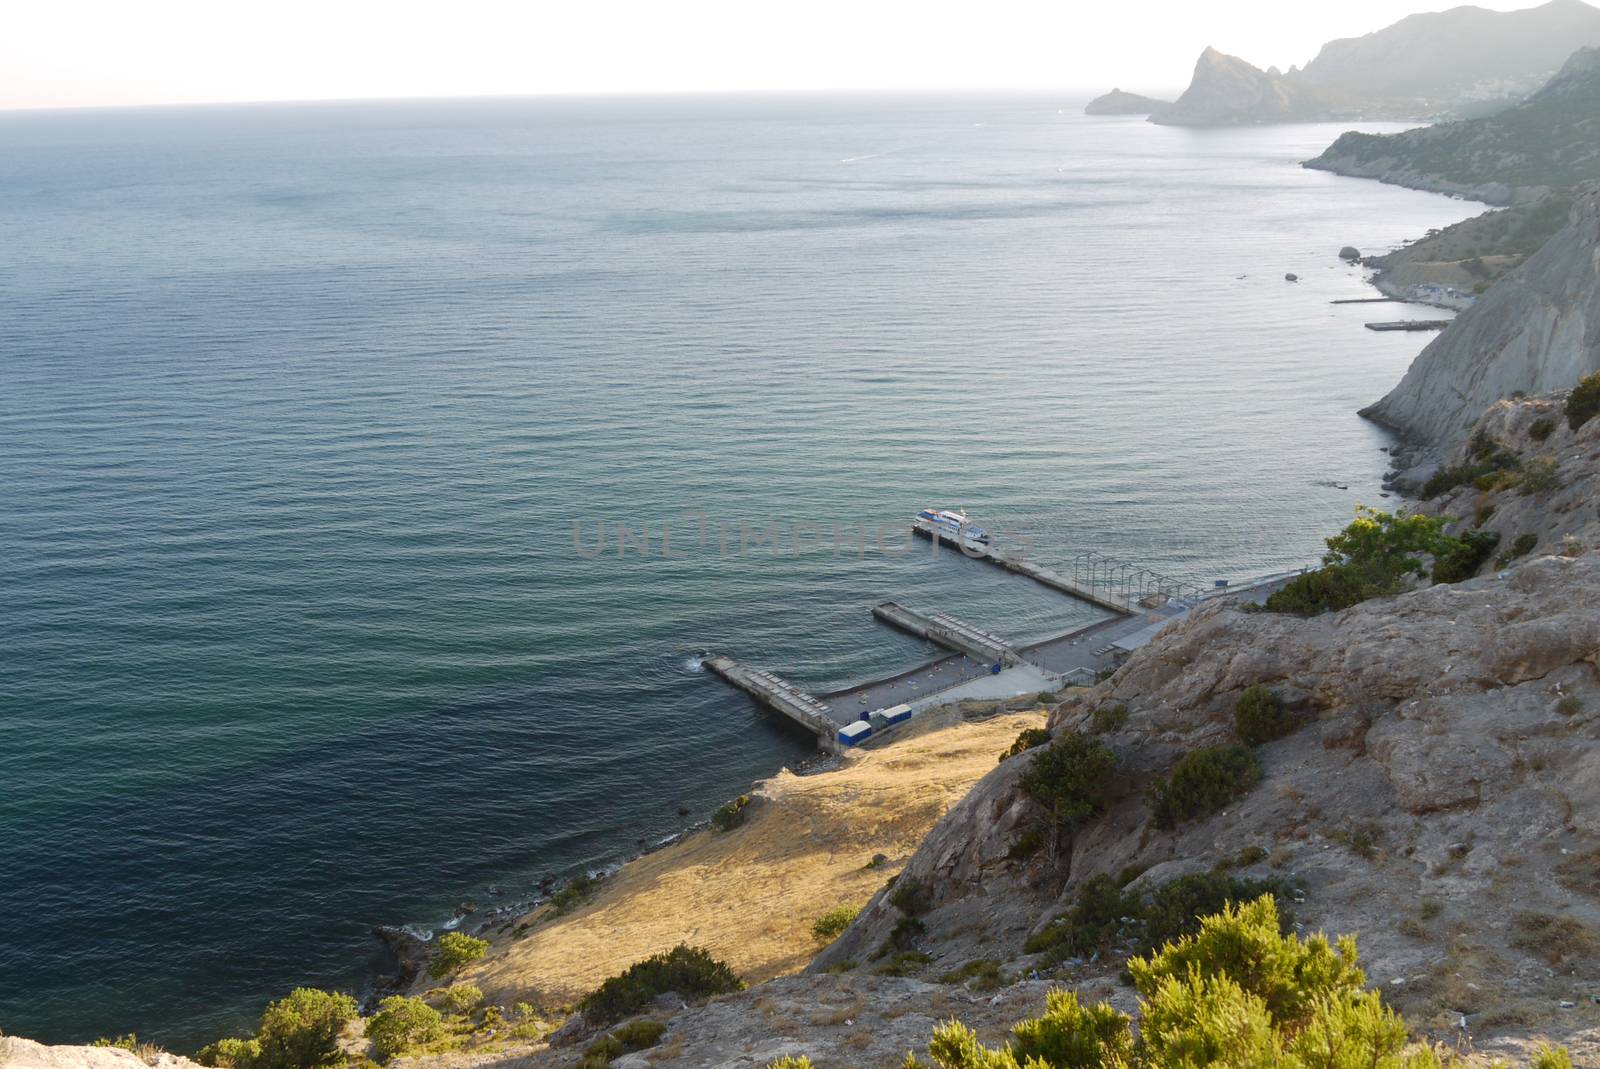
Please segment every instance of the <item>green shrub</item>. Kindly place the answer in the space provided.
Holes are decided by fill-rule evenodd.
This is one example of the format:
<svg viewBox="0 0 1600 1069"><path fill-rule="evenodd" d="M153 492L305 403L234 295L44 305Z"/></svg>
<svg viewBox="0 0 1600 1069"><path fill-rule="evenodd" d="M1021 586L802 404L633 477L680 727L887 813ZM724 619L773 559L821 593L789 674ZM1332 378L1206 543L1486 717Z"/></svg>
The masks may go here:
<svg viewBox="0 0 1600 1069"><path fill-rule="evenodd" d="M1568 396L1565 404L1564 411L1570 428L1576 430L1591 418L1600 413L1600 371L1581 379Z"/></svg>
<svg viewBox="0 0 1600 1069"><path fill-rule="evenodd" d="M940 983L961 985L976 993L986 993L998 989L1004 982L999 961L992 959L981 959L968 962L959 968L946 973L940 977Z"/></svg>
<svg viewBox="0 0 1600 1069"><path fill-rule="evenodd" d="M1265 894L1287 897L1294 890L1280 879L1254 880L1240 879L1225 873L1211 872L1183 876L1168 882L1152 894L1150 904L1143 910L1144 922L1143 949L1147 951L1199 931L1201 919L1224 911L1229 905L1254 900ZM1293 917L1284 910L1280 918L1282 932L1288 933Z"/></svg>
<svg viewBox="0 0 1600 1069"><path fill-rule="evenodd" d="M908 916L899 919L890 931L886 941L875 956L879 958L895 951L908 951L914 948L916 940L926 933L926 926L920 918Z"/></svg>
<svg viewBox="0 0 1600 1069"><path fill-rule="evenodd" d="M1191 751L1180 759L1166 778L1156 780L1152 790L1152 810L1156 826L1163 829L1172 829L1182 822L1207 816L1220 810L1258 784L1262 776L1261 766L1253 751L1240 743Z"/></svg>
<svg viewBox="0 0 1600 1069"><path fill-rule="evenodd" d="M1136 923L1141 911L1140 897L1136 894L1122 892L1117 882L1107 875L1098 875L1082 884L1071 910L1028 938L1024 949L1029 953L1046 953L1053 960L1086 955L1106 948L1126 935L1130 925Z"/></svg>
<svg viewBox="0 0 1600 1069"><path fill-rule="evenodd" d="M744 823L747 817L747 810L751 803L750 795L742 795L726 803L712 813L711 824L714 830L721 832L731 831Z"/></svg>
<svg viewBox="0 0 1600 1069"><path fill-rule="evenodd" d="M1444 535L1442 518L1417 515L1397 516L1359 505L1356 519L1340 533L1326 540L1328 551L1323 557L1324 568L1298 576L1270 595L1262 605L1263 610L1305 616L1344 609L1374 597L1389 596L1403 591L1408 577L1426 575L1420 554L1445 555L1457 550L1462 541Z"/></svg>
<svg viewBox="0 0 1600 1069"><path fill-rule="evenodd" d="M1528 555L1538 544L1538 535L1531 533L1522 533L1514 540L1510 549L1498 557L1496 561L1497 567L1501 567L1513 560Z"/></svg>
<svg viewBox="0 0 1600 1069"><path fill-rule="evenodd" d="M1556 426L1555 421L1547 417L1540 417L1532 422L1529 427L1528 433L1534 440L1542 442L1548 439L1554 431Z"/></svg>
<svg viewBox="0 0 1600 1069"><path fill-rule="evenodd" d="M1469 459L1458 465L1441 468L1428 479L1422 488L1421 495L1424 499L1430 499L1461 485L1491 482L1499 475L1516 470L1519 465L1519 456L1514 452L1506 449L1479 431L1472 440L1472 453Z"/></svg>
<svg viewBox="0 0 1600 1069"><path fill-rule="evenodd" d="M260 1045L257 1039L229 1037L217 1041L204 1047L196 1054L195 1059L200 1065L216 1067L220 1069L250 1069L256 1062L260 1055Z"/></svg>
<svg viewBox="0 0 1600 1069"><path fill-rule="evenodd" d="M1497 532L1473 530L1465 533L1435 558L1432 574L1433 581L1437 583L1455 583L1474 577L1483 564L1487 561L1500 542L1500 536Z"/></svg>
<svg viewBox="0 0 1600 1069"><path fill-rule="evenodd" d="M444 1033L441 1013L418 998L395 995L381 1000L377 1011L367 1022L366 1035L378 1060L387 1061L412 1047L439 1039Z"/></svg>
<svg viewBox="0 0 1600 1069"><path fill-rule="evenodd" d="M1134 1040L1131 1019L1105 1004L1083 1006L1072 992L1049 992L1043 1017L1017 1025L1009 1044L986 1049L971 1029L955 1020L936 1028L928 1049L940 1069L1257 1069L1452 1069L1461 1064L1427 1046L1405 1054L1408 1032L1403 1019L1383 1005L1380 993L1364 991L1353 938L1345 937L1333 946L1321 935L1303 941L1283 931L1270 896L1205 919L1197 933L1129 965L1141 998L1139 1037ZM1567 1052L1542 1047L1530 1069L1571 1069ZM922 1063L908 1055L903 1069L923 1069Z"/></svg>
<svg viewBox="0 0 1600 1069"><path fill-rule="evenodd" d="M1092 730L1098 734L1110 733L1121 729L1127 723L1129 716L1129 710L1125 704L1119 704L1114 706L1097 708L1092 715L1091 722Z"/></svg>
<svg viewBox="0 0 1600 1069"><path fill-rule="evenodd" d="M549 898L548 903L551 917L564 916L573 912L591 900L604 882L603 877L597 877L584 873L570 879Z"/></svg>
<svg viewBox="0 0 1600 1069"><path fill-rule="evenodd" d="M1560 489L1563 484L1558 474L1558 466L1556 460L1547 458L1529 462L1521 468L1518 486L1519 492L1524 495L1547 493Z"/></svg>
<svg viewBox="0 0 1600 1069"><path fill-rule="evenodd" d="M259 1048L251 1063L253 1069L308 1069L342 1063L345 1057L336 1042L346 1023L356 1018L358 1011L356 1002L349 995L308 988L298 988L286 997L268 1005L260 1020L255 1041Z"/></svg>
<svg viewBox="0 0 1600 1069"><path fill-rule="evenodd" d="M429 967L430 978L438 979L454 973L467 964L485 957L490 944L483 939L452 931L442 934L437 943L436 954Z"/></svg>
<svg viewBox="0 0 1600 1069"><path fill-rule="evenodd" d="M1059 696L1055 692L1047 691L1037 693L1035 701L1042 705L1053 704L1059 700Z"/></svg>
<svg viewBox="0 0 1600 1069"><path fill-rule="evenodd" d="M933 959L928 954L912 951L904 951L896 954L886 962L872 970L875 975L902 977L912 975Z"/></svg>
<svg viewBox="0 0 1600 1069"><path fill-rule="evenodd" d="M636 963L620 974L604 981L598 989L583 999L579 1007L592 1024L606 1025L622 1019L645 1007L659 995L671 991L691 1000L742 990L744 985L726 964L713 958L705 949L681 944L667 952L655 955Z"/></svg>
<svg viewBox="0 0 1600 1069"><path fill-rule="evenodd" d="M826 912L813 923L812 932L814 939L821 943L828 943L835 939L856 919L860 911L859 907L847 906L840 906Z"/></svg>
<svg viewBox="0 0 1600 1069"><path fill-rule="evenodd" d="M1565 695L1556 703L1556 710L1559 714L1569 717L1575 716L1583 711L1583 701L1574 695Z"/></svg>
<svg viewBox="0 0 1600 1069"><path fill-rule="evenodd" d="M463 1014L469 1013L483 1003L484 997L482 990L475 985L464 983L457 983L445 988L428 991L428 997L433 999L444 1013Z"/></svg>
<svg viewBox="0 0 1600 1069"><path fill-rule="evenodd" d="M1110 780L1117 767L1116 756L1102 741L1076 733L1068 733L1057 739L1047 748L1038 750L1018 783L1022 791L1049 808L1057 826L1070 826L1102 809Z"/></svg>
<svg viewBox="0 0 1600 1069"><path fill-rule="evenodd" d="M1027 728L1020 732L1016 739L1007 750L1000 755L999 761L1003 762L1009 758L1039 746L1049 744L1051 737L1049 731L1042 728Z"/></svg>
<svg viewBox="0 0 1600 1069"><path fill-rule="evenodd" d="M922 881L912 878L903 877L896 880L888 902L908 917L917 917L929 911L933 904L932 890Z"/></svg>
<svg viewBox="0 0 1600 1069"><path fill-rule="evenodd" d="M612 1060L625 1054L648 1049L657 1045L666 1029L665 1024L656 1020L638 1019L621 1025L591 1042L585 1049L579 1065L595 1069L609 1064Z"/></svg>
<svg viewBox="0 0 1600 1069"><path fill-rule="evenodd" d="M786 1055L766 1065L765 1069L813 1069L813 1065L808 1057L802 1055L798 1057Z"/></svg>
<svg viewBox="0 0 1600 1069"><path fill-rule="evenodd" d="M1031 827L1020 832L1012 841L1007 852L1007 858L1013 860L1021 860L1032 856L1038 852L1044 844L1044 834L1039 828Z"/></svg>
<svg viewBox="0 0 1600 1069"><path fill-rule="evenodd" d="M1279 694L1260 684L1247 688L1236 702L1234 719L1236 732L1242 741L1251 746L1261 745L1287 735L1293 728L1293 719L1285 708Z"/></svg>

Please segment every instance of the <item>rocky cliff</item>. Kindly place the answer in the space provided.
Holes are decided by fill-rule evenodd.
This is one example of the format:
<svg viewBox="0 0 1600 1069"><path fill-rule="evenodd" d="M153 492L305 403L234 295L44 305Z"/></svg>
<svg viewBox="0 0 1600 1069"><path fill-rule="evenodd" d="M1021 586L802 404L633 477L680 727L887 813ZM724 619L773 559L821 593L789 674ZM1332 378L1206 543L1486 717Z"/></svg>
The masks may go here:
<svg viewBox="0 0 1600 1069"><path fill-rule="evenodd" d="M1295 86L1278 75L1260 69L1237 57L1226 55L1209 46L1197 60L1190 86L1173 104L1152 114L1152 121L1160 124L1203 126L1305 121L1320 117L1335 109L1335 103L1315 88Z"/></svg>
<svg viewBox="0 0 1600 1069"><path fill-rule="evenodd" d="M1567 226L1521 266L1495 284L1418 355L1399 384L1363 414L1402 433L1406 438L1431 450L1446 449L1466 439L1474 418L1496 400L1518 393L1541 393L1570 387L1583 376L1600 369L1600 187L1588 187L1577 196Z"/></svg>
<svg viewBox="0 0 1600 1069"><path fill-rule="evenodd" d="M1171 102L1123 91L1118 87L1108 93L1094 99L1083 109L1086 115L1148 115L1154 112L1171 106Z"/></svg>
<svg viewBox="0 0 1600 1069"><path fill-rule="evenodd" d="M1482 102L1518 100L1534 92L1557 72L1576 48L1600 44L1600 10L1578 0L1554 0L1538 7L1504 13L1471 6L1411 15L1376 33L1330 42L1302 70L1290 72L1289 78L1299 84L1378 103L1419 115L1445 113Z"/></svg>
<svg viewBox="0 0 1600 1069"><path fill-rule="evenodd" d="M1600 48L1587 48L1574 53L1559 73L1527 101L1489 118L1441 124L1391 135L1346 133L1305 166L1422 189L1464 195L1500 205L1534 200L1552 187L1565 187L1600 177Z"/></svg>

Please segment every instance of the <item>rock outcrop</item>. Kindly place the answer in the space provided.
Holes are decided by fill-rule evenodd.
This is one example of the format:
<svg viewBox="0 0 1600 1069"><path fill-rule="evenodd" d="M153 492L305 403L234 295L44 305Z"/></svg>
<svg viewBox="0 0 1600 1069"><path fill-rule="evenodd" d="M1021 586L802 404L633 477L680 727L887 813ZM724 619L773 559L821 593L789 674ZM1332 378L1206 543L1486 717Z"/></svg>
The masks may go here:
<svg viewBox="0 0 1600 1069"><path fill-rule="evenodd" d="M1171 102L1123 91L1118 87L1088 103L1083 111L1087 115L1148 115L1154 112L1171 106Z"/></svg>
<svg viewBox="0 0 1600 1069"><path fill-rule="evenodd" d="M4 1069L202 1069L198 1064L186 1058L153 1049L144 1054L119 1047L101 1046L49 1046L18 1037L0 1035L0 1066Z"/></svg>
<svg viewBox="0 0 1600 1069"><path fill-rule="evenodd" d="M1394 389L1362 414L1392 428L1412 442L1437 453L1466 439L1473 421L1489 405L1516 392L1534 394L1569 388L1585 375L1600 369L1600 187L1584 189L1576 199L1567 226L1525 263L1495 284L1421 352Z"/></svg>
<svg viewBox="0 0 1600 1069"><path fill-rule="evenodd" d="M1572 55L1562 70L1534 95L1514 107L1490 117L1436 125L1387 136L1348 132L1305 166L1420 189L1461 195L1495 204L1525 203L1537 199L1553 187L1565 187L1600 177L1600 48L1585 48Z"/></svg>
<svg viewBox="0 0 1600 1069"><path fill-rule="evenodd" d="M1302 88L1260 69L1237 57L1226 55L1208 46L1197 62L1190 86L1173 104L1152 114L1151 121L1168 125L1209 126L1305 121L1321 116L1333 109L1333 103L1313 88Z"/></svg>

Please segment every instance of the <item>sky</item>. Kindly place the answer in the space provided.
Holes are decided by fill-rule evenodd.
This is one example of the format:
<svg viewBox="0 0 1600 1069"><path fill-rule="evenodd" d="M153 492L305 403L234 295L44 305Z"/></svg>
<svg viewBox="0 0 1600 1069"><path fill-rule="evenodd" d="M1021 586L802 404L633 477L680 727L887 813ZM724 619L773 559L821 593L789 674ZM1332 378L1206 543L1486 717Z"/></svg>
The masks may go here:
<svg viewBox="0 0 1600 1069"><path fill-rule="evenodd" d="M0 109L322 99L773 90L978 88L1163 90L1185 86L1197 55L1208 44L1263 66L1305 63L1326 40L1371 32L1410 13L1453 5L1425 0L1344 0L1337 4L1288 5L1281 0L1143 0L1137 4L1065 0L569 0L314 0L6 0L0 7ZM1504 10L1532 6L1528 0L1480 0L1480 6Z"/></svg>

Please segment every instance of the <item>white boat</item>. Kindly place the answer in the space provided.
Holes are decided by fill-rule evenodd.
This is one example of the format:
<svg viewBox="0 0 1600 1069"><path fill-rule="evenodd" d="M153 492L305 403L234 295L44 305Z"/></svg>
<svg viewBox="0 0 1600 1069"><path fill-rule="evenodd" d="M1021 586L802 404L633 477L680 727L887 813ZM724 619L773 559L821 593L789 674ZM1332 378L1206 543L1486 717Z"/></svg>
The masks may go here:
<svg viewBox="0 0 1600 1069"><path fill-rule="evenodd" d="M985 529L971 523L964 511L943 509L922 509L917 515L917 525L941 538L981 545L989 545L989 535Z"/></svg>

